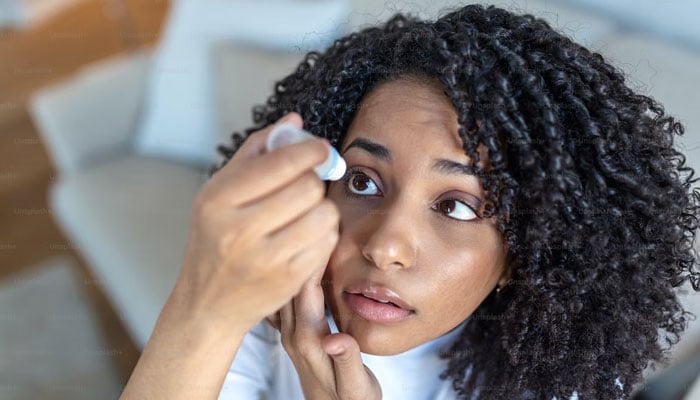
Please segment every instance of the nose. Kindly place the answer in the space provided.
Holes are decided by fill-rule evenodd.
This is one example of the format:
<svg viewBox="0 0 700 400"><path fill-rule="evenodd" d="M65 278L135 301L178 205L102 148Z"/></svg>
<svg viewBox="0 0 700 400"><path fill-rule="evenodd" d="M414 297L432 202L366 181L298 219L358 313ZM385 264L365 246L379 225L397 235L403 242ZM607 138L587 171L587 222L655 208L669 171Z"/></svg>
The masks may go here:
<svg viewBox="0 0 700 400"><path fill-rule="evenodd" d="M371 215L367 219L372 225L366 228L372 231L362 249L363 256L379 269L386 271L394 269L404 269L414 267L417 255L417 249L415 237L416 230L412 223L412 219L406 208L402 210L399 203L381 210L377 209L372 210Z"/></svg>

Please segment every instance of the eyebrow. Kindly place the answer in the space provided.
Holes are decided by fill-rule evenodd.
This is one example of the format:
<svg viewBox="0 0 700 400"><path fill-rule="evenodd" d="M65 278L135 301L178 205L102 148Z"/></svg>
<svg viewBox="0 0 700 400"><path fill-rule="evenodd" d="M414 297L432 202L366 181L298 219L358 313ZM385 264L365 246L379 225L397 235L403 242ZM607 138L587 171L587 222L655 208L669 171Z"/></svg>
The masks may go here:
<svg viewBox="0 0 700 400"><path fill-rule="evenodd" d="M365 138L355 138L342 152L343 156L350 148L356 147L361 149L381 160L387 162L392 162L392 153L388 148L381 144ZM444 159L434 159L431 169L444 175L464 175L477 176L473 168L467 165L452 160Z"/></svg>

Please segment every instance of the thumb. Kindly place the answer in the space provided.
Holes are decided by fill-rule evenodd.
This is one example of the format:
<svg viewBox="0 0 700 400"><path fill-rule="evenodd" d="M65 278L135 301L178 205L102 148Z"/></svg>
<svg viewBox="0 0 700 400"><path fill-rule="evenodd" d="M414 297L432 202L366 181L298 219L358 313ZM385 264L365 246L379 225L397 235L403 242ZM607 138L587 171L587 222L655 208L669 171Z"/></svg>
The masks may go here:
<svg viewBox="0 0 700 400"><path fill-rule="evenodd" d="M274 123L261 130L252 133L246 140L239 150L242 159L246 159L260 155L266 152L266 142L269 135L276 126L282 123L289 123L299 128L303 128L303 120L300 114L292 111L286 114Z"/></svg>
<svg viewBox="0 0 700 400"><path fill-rule="evenodd" d="M326 353L330 355L334 363L337 395L341 398L351 398L356 396L358 391L370 393L380 391L379 384L373 374L363 363L361 356L359 345L353 337L344 333L337 333L324 338L322 342L322 347ZM368 396L365 398L374 398Z"/></svg>

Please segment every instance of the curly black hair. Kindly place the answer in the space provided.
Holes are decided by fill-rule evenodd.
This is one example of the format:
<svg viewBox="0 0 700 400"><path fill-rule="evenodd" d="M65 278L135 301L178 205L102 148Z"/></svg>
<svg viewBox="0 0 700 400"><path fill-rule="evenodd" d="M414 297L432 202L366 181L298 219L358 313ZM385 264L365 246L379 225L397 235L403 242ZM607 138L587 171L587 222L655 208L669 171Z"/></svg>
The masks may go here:
<svg viewBox="0 0 700 400"><path fill-rule="evenodd" d="M670 362L669 352L687 326L689 313L677 299L676 289L687 282L699 291L698 253L693 246L698 225L700 190L692 187L694 170L686 165L685 156L674 148L674 136L684 134L684 127L651 98L635 92L627 85L622 71L533 15L519 15L493 6L470 5L448 11L436 21L425 21L409 14L397 13L381 26L370 26L337 40L324 52L309 51L294 72L277 82L266 104L253 107L254 127L231 134L232 145L216 147L225 159L209 169L209 177L222 168L251 133L268 126L291 110L303 116L305 129L339 147L361 99L380 83L408 77L439 80L457 112L463 148L488 195L483 217L496 216L498 228L509 246L510 283L499 293L492 292L479 306L454 346L442 354L448 366L440 378L451 378L460 398L499 399L568 399L574 390L583 398L606 399L626 398L642 380L645 368ZM488 166L478 167L478 145L488 149Z"/></svg>

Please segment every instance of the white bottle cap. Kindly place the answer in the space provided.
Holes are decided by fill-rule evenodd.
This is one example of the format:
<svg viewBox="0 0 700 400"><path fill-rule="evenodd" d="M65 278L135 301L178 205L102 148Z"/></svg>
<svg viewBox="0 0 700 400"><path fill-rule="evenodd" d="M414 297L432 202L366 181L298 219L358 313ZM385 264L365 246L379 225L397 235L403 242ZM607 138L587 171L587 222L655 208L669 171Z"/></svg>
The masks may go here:
<svg viewBox="0 0 700 400"><path fill-rule="evenodd" d="M315 136L289 123L281 123L274 128L268 136L266 144L267 151L271 151L279 147L299 142ZM329 155L324 162L314 169L321 180L339 180L345 173L346 167L346 163L333 146L329 146Z"/></svg>

